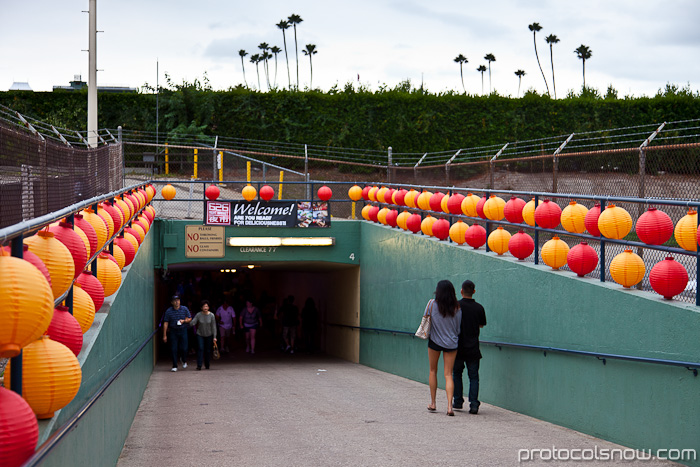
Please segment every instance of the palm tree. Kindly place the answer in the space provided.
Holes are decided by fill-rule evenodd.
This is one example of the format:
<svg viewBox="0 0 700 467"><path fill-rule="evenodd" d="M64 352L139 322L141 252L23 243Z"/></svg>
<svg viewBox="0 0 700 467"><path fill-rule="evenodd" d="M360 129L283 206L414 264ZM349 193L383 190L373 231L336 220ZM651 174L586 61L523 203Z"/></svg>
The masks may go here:
<svg viewBox="0 0 700 467"><path fill-rule="evenodd" d="M283 36L283 42L286 60L288 75L288 86L291 91L291 82L289 68L287 49L286 42L286 37L285 30L289 28L290 26L289 22L285 20L281 20L277 25L278 28L282 30Z"/></svg>
<svg viewBox="0 0 700 467"><path fill-rule="evenodd" d="M240 49L239 52L238 52L241 59L242 67L243 71L244 81L247 88L247 81L245 75L244 60L243 60L246 55L248 55L248 54L244 49Z"/></svg>
<svg viewBox="0 0 700 467"><path fill-rule="evenodd" d="M495 56L490 53L485 55L484 59L488 61L489 80L489 84L490 94L491 92L491 72L490 63L496 61L496 60Z"/></svg>
<svg viewBox="0 0 700 467"><path fill-rule="evenodd" d="M482 83L482 93L481 93L483 96L484 80L484 72L488 71L487 70L486 65L485 67L482 63L477 69L477 71L481 73Z"/></svg>
<svg viewBox="0 0 700 467"><path fill-rule="evenodd" d="M275 74L274 85L276 88L277 68L277 55L283 50L276 46L271 46L270 50L274 56L275 60Z"/></svg>
<svg viewBox="0 0 700 467"><path fill-rule="evenodd" d="M299 15L293 14L288 17L288 22L292 25L294 30L295 44L296 59L297 81L297 90L299 86L299 81L298 58L298 52L297 35L297 31L296 26L302 22L303 20Z"/></svg>
<svg viewBox="0 0 700 467"><path fill-rule="evenodd" d="M585 91L585 61L592 57L592 52L588 46L582 44L576 49L574 51L579 59L581 59L583 63L583 88Z"/></svg>
<svg viewBox="0 0 700 467"><path fill-rule="evenodd" d="M553 89L555 98L556 100L556 89L554 73L553 60L553 44L560 42L559 38L555 34L551 34L544 39L549 44L550 48L550 58L552 70Z"/></svg>
<svg viewBox="0 0 700 467"><path fill-rule="evenodd" d="M258 89L261 90L260 82L259 69L259 64L261 60L261 58L259 54L255 54L250 56L250 62L256 65L256 69L258 81Z"/></svg>
<svg viewBox="0 0 700 467"><path fill-rule="evenodd" d="M521 84L521 80L524 75L526 75L526 73L524 70L520 70L520 69L514 72L517 77L518 75L519 82L518 86L518 90L517 97L519 97L519 95Z"/></svg>
<svg viewBox="0 0 700 467"><path fill-rule="evenodd" d="M302 50L305 55L309 56L310 64L310 88L312 89L313 68L312 67L312 55L317 54L316 45L312 44L307 44L305 49Z"/></svg>
<svg viewBox="0 0 700 467"><path fill-rule="evenodd" d="M531 32L532 30L533 34L533 39L537 61L543 77L547 91L547 94L550 95L550 94L547 82L539 60L539 58L536 45L536 32L540 31L542 29L538 22L536 22L528 26Z"/></svg>
<svg viewBox="0 0 700 467"><path fill-rule="evenodd" d="M268 43L264 42L258 45L258 48L261 49L262 53L260 56L264 66L264 72L266 77L266 81L268 86L268 91L270 88L269 73L268 62L268 58L272 57L268 54L267 50L270 48Z"/></svg>
<svg viewBox="0 0 700 467"><path fill-rule="evenodd" d="M454 62L459 63L461 80L465 94L466 94L466 90L464 85L463 76L463 64L468 63L468 59L460 53L454 60Z"/></svg>

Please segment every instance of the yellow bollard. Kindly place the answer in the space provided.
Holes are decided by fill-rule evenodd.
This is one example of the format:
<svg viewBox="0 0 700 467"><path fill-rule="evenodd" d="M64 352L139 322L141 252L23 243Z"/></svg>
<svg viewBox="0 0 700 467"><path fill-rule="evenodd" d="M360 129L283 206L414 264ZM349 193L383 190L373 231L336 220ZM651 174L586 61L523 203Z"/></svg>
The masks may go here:
<svg viewBox="0 0 700 467"><path fill-rule="evenodd" d="M353 201L352 204L352 209L351 211L352 219L355 219L356 217L356 202Z"/></svg>
<svg viewBox="0 0 700 467"><path fill-rule="evenodd" d="M165 146L165 174L168 175L169 173L169 151L168 144L166 141Z"/></svg>
<svg viewBox="0 0 700 467"><path fill-rule="evenodd" d="M219 174L218 178L219 182L223 182L223 152L219 150L218 167L219 170L218 174Z"/></svg>
<svg viewBox="0 0 700 467"><path fill-rule="evenodd" d="M194 161L193 178L195 179L197 178L198 170L198 149L194 149Z"/></svg>
<svg viewBox="0 0 700 467"><path fill-rule="evenodd" d="M251 177L251 162L249 161L246 162L247 168L247 179L248 185L250 185Z"/></svg>
<svg viewBox="0 0 700 467"><path fill-rule="evenodd" d="M280 200L282 199L283 181L283 176L284 172L282 171L280 171L280 175L279 182L280 182L278 188L278 199Z"/></svg>

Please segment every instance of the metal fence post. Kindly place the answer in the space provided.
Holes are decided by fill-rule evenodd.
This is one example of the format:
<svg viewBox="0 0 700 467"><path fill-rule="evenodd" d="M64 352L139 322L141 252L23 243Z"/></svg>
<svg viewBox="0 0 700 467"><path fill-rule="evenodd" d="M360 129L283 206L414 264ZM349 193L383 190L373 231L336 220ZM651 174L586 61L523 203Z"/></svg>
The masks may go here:
<svg viewBox="0 0 700 467"><path fill-rule="evenodd" d="M418 167L423 161L427 155L428 154L427 152L423 154L423 155L415 165L414 168L414 181L418 182L416 181L418 180L417 173L417 169Z"/></svg>
<svg viewBox="0 0 700 467"><path fill-rule="evenodd" d="M117 141L119 146L119 150L122 162L122 187L126 185L125 178L125 171L126 173L125 164L125 158L123 140L122 130L122 126L117 126ZM152 169L152 177L153 175L153 167ZM157 147L156 150L157 152Z"/></svg>
<svg viewBox="0 0 700 467"><path fill-rule="evenodd" d="M639 193L638 195L641 199L645 197L645 182L646 160L646 154L645 149L660 132L665 126L667 122L663 122L639 147Z"/></svg>
<svg viewBox="0 0 700 467"><path fill-rule="evenodd" d="M450 181L450 165L456 157L460 154L462 150L460 149L446 162L445 167L446 185L449 185Z"/></svg>
<svg viewBox="0 0 700 467"><path fill-rule="evenodd" d="M304 171L306 175L306 194L305 198L308 199L311 197L311 193L309 183L310 177L308 167L308 148L307 144L304 145L305 159L305 167Z"/></svg>
<svg viewBox="0 0 700 467"><path fill-rule="evenodd" d="M504 151L508 147L509 143L507 143L490 159L489 164L490 177L489 188L491 190L495 189L494 177L495 165L495 161Z"/></svg>
<svg viewBox="0 0 700 467"><path fill-rule="evenodd" d="M391 174L392 166L392 148L390 145L388 148L388 152L387 173L387 183L392 183L392 172Z"/></svg>
<svg viewBox="0 0 700 467"><path fill-rule="evenodd" d="M11 380L10 389L21 396L22 394L22 370L23 364L22 355L22 351L20 350L19 354L11 359L11 365L10 374ZM13 239L11 245L11 255L18 258L23 258L23 235L20 235Z"/></svg>
<svg viewBox="0 0 700 467"><path fill-rule="evenodd" d="M558 154L563 150L570 140L574 137L575 133L572 133L557 149L553 154L553 177L552 192L556 193L558 189L558 165L559 159Z"/></svg>

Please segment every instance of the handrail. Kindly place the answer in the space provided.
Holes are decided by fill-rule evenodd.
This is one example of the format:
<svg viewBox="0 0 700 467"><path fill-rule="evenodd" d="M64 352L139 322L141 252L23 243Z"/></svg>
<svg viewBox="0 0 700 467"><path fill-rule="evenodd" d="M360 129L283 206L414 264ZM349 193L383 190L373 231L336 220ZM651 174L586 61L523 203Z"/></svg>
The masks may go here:
<svg viewBox="0 0 700 467"><path fill-rule="evenodd" d="M649 363L683 367L692 372L697 378L700 367L700 363L640 357L633 356L584 351L552 347L492 341L480 341L480 344L496 346L497 347L508 347L525 349L543 351L546 357L546 351L596 357L606 365L606 359L613 359L631 361L642 363ZM415 337L415 333L408 331L403 331L378 328L374 328L333 323L323 323L331 326L342 327L364 331L370 331L404 335L408 335Z"/></svg>
<svg viewBox="0 0 700 467"><path fill-rule="evenodd" d="M162 320L158 326L142 343L136 350L102 385L84 405L63 425L47 439L23 465L23 467L32 467L41 463L51 450L59 444L63 439L79 422L109 387L119 376L135 359L156 334L162 325Z"/></svg>

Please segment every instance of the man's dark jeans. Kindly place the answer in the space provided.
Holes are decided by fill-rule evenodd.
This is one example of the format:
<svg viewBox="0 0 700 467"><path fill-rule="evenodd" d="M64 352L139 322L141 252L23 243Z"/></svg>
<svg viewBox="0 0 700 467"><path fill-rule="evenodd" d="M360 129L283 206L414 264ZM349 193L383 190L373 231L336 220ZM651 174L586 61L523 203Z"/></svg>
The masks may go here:
<svg viewBox="0 0 700 467"><path fill-rule="evenodd" d="M464 401L463 394L463 383L462 376L465 365L466 366L469 380L469 386L468 399L471 408L478 408L480 404L478 400L479 380L479 359L469 361L465 361L459 358L456 358L453 370L454 390L454 394L453 405L458 408L463 406Z"/></svg>
<svg viewBox="0 0 700 467"><path fill-rule="evenodd" d="M171 328L168 331L168 338L171 346L172 356L172 367L177 369L178 363L178 357L180 357L183 363L186 362L188 348L187 329L175 330Z"/></svg>

